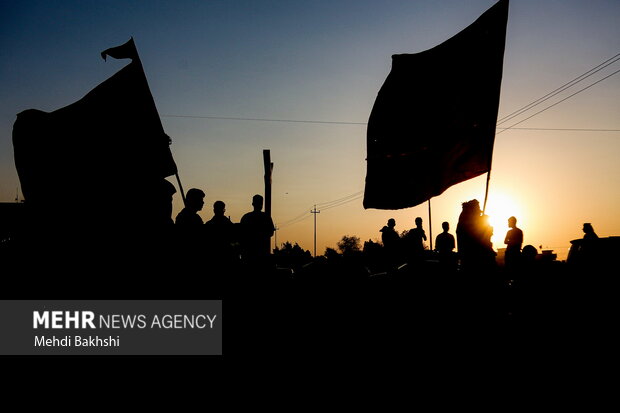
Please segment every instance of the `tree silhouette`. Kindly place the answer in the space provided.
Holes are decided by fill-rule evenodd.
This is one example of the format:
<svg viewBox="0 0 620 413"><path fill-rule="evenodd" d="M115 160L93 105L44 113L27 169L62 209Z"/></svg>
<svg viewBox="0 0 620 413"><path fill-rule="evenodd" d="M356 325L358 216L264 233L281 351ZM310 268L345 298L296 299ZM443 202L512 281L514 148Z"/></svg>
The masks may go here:
<svg viewBox="0 0 620 413"><path fill-rule="evenodd" d="M278 265L285 267L296 269L312 261L312 257L311 252L300 247L298 243L292 244L287 241L281 245L281 248L276 247L274 250L274 256Z"/></svg>
<svg viewBox="0 0 620 413"><path fill-rule="evenodd" d="M338 249L342 255L346 256L356 254L361 252L361 243L359 237L353 236L344 235L341 240L337 244Z"/></svg>
<svg viewBox="0 0 620 413"><path fill-rule="evenodd" d="M336 249L327 247L325 251L324 256L327 260L329 262L333 262L331 263L338 261L341 257L337 250Z"/></svg>

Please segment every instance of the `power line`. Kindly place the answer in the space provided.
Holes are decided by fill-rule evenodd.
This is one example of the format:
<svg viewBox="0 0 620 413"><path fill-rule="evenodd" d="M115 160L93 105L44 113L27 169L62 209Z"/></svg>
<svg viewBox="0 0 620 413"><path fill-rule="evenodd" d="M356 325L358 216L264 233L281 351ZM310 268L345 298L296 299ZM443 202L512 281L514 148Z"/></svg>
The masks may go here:
<svg viewBox="0 0 620 413"><path fill-rule="evenodd" d="M498 128L495 129L505 130L509 129L520 130L544 131L567 131L588 132L620 132L620 129L604 129L582 128L539 128L517 127L512 128L508 127Z"/></svg>
<svg viewBox="0 0 620 413"><path fill-rule="evenodd" d="M314 208L319 207L325 210L338 207L359 199L363 197L364 190L351 194L340 198L315 205ZM311 212L304 211L299 215L280 224L279 223L279 228L284 228L296 224L305 220L311 217Z"/></svg>
<svg viewBox="0 0 620 413"><path fill-rule="evenodd" d="M514 118L553 97L567 89L577 84L614 63L620 60L620 53L603 62L577 77L552 91L519 109L499 119L497 125L501 125L509 120Z"/></svg>
<svg viewBox="0 0 620 413"><path fill-rule="evenodd" d="M522 123L543 112L557 105L578 94L605 80L610 77L620 72L620 69L616 71L583 88L561 100L552 104L528 117L496 133L496 135L504 132L509 129L511 129L515 126Z"/></svg>
<svg viewBox="0 0 620 413"><path fill-rule="evenodd" d="M296 223L306 219L309 217L308 212L304 211L304 212L300 214L294 218L288 220L278 225L282 228Z"/></svg>
<svg viewBox="0 0 620 413"><path fill-rule="evenodd" d="M360 199L363 198L363 195L359 195L353 198L327 207L323 207L323 210L328 210L332 208L338 207L346 204Z"/></svg>
<svg viewBox="0 0 620 413"><path fill-rule="evenodd" d="M276 119L269 119L233 117L204 116L180 115L160 115L161 117L184 118L209 119L224 120L253 121L271 122L298 123L323 124L355 125L367 125L367 122L356 122L334 121L304 120ZM599 132L620 132L620 129L584 128L541 128L529 127L525 128L511 127L498 128L496 129L510 129L521 130L544 131L576 131Z"/></svg>
<svg viewBox="0 0 620 413"><path fill-rule="evenodd" d="M346 201L352 198L357 197L365 191L361 190L353 194L334 200L322 203L316 204L320 207L328 207L334 204L339 203L343 201Z"/></svg>
<svg viewBox="0 0 620 413"><path fill-rule="evenodd" d="M272 122L291 123L323 124L352 125L367 125L367 122L357 122L335 121L309 120L280 119L264 118L255 118L235 117L196 115L178 115L164 114L160 117L179 118L206 119L223 120L248 121Z"/></svg>
<svg viewBox="0 0 620 413"><path fill-rule="evenodd" d="M307 219L311 217L311 216L308 212L304 212L302 217L296 220L289 222L284 223L278 226L281 228L285 228L294 225Z"/></svg>

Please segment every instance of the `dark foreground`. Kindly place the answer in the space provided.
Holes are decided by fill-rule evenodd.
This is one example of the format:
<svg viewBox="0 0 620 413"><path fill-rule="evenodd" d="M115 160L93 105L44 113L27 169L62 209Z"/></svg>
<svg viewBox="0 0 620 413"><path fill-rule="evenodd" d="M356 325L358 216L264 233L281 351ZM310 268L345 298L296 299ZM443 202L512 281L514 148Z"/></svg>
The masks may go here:
<svg viewBox="0 0 620 413"><path fill-rule="evenodd" d="M356 262L334 264L323 262L307 265L295 272L272 265L261 267L252 265L220 263L198 257L184 259L177 253L171 255L162 250L124 249L124 253L83 248L79 252L54 250L53 254L15 249L3 254L2 299L223 299L224 355L225 360L305 359L324 356L333 357L390 358L394 356L418 359L424 363L445 363L449 360L472 361L480 357L500 363L521 358L571 363L581 360L603 362L616 343L616 283L612 269L596 265L573 267L559 263L535 266L511 273L499 268L482 271L446 269L429 262L372 275Z"/></svg>

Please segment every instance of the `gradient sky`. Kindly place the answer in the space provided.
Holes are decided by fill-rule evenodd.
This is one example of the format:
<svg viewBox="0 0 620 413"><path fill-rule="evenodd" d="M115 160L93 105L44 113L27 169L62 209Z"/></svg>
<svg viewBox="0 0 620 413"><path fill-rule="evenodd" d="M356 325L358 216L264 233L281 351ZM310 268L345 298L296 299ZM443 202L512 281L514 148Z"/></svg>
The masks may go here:
<svg viewBox="0 0 620 413"><path fill-rule="evenodd" d="M273 206L278 242L293 241L312 251L313 237L312 206L319 203L317 253L334 246L343 235L357 235L363 240L380 238L379 229L393 216L399 231L413 227L415 216L422 216L428 233L428 205L397 211L363 210L360 197L338 207L328 208L329 202L364 190L366 125L268 122L170 117L176 115L354 122L366 123L377 93L390 70L392 53L417 53L437 45L460 31L496 2L492 0L346 1L8 1L0 0L0 201L13 202L19 182L14 166L11 133L16 114L29 108L51 111L72 103L129 62L100 59L101 50L135 39L166 132L173 138L172 150L185 188L198 187L207 191L206 208L200 213L205 221L212 216L211 204L219 198L227 203L227 213L235 223L251 208L251 195L263 192L262 149L270 149L274 168ZM599 236L620 235L620 132L517 130L502 132L496 138L488 212L495 227L494 247L502 247L508 216L517 215L526 243L554 250L564 259L571 239L582 238L581 223L591 221ZM509 114L620 52L620 2L616 0L511 0L499 117ZM524 128L553 128L620 129L620 73L519 125ZM484 176L455 186L433 200L433 238L440 232L442 220L450 221L454 232L462 201L484 198ZM537 109L542 109L620 68L617 62ZM68 208L75 200L69 176L57 186L66 196ZM180 197L176 195L174 215L181 209ZM295 217L306 218L286 226Z"/></svg>

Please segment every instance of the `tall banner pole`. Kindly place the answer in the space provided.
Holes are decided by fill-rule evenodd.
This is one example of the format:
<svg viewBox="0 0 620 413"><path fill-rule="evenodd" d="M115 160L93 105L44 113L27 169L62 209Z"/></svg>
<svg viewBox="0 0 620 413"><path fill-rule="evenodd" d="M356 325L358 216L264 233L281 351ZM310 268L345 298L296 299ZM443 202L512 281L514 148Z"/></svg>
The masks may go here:
<svg viewBox="0 0 620 413"><path fill-rule="evenodd" d="M489 154L488 165L488 169L486 181L485 195L482 212L483 216L485 214L487 203L489 191L490 182L490 178L492 169L493 151L495 136L495 128L493 131L494 136L492 141Z"/></svg>
<svg viewBox="0 0 620 413"><path fill-rule="evenodd" d="M482 212L484 216L486 208L488 197L490 181L490 177L491 171L490 168L487 174L486 184L485 195L483 206L483 209Z"/></svg>
<svg viewBox="0 0 620 413"><path fill-rule="evenodd" d="M155 102L149 87L147 78L133 39L133 37L123 45L104 50L101 54L101 57L106 61L108 56L118 59L130 58L133 64L142 80L144 91L149 100L156 115L158 115L153 118L156 119L163 134L165 134ZM174 164L174 171L182 198L185 207L186 201L185 195L174 159L172 157L172 153L169 153ZM167 135L169 147L172 142L171 138ZM165 175L170 176L171 174Z"/></svg>
<svg viewBox="0 0 620 413"><path fill-rule="evenodd" d="M431 209L431 202L429 197L428 203L428 207L429 223L429 229L430 247L431 252L433 249L433 243L432 228Z"/></svg>
<svg viewBox="0 0 620 413"><path fill-rule="evenodd" d="M179 188L182 198L184 206L188 206L186 204L186 199L184 190L179 176L178 169L177 172L175 174Z"/></svg>

